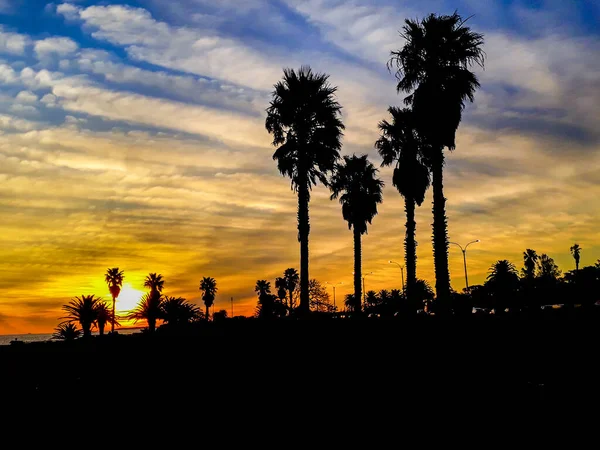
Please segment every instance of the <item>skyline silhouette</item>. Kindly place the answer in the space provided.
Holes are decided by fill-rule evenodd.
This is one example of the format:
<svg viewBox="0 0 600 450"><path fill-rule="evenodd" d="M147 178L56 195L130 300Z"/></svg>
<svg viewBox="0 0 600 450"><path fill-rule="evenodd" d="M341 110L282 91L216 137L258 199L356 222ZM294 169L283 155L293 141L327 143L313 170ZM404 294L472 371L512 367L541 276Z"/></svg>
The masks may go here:
<svg viewBox="0 0 600 450"><path fill-rule="evenodd" d="M382 159L372 144L381 136L378 126L389 106L403 108L403 94L396 94L396 78L385 67L391 52L404 44L398 33L405 18L423 18L432 11L451 14L454 8L439 10L424 3L410 12L376 3L367 5L382 25L364 26L365 13L355 12L342 21L344 9L306 4L285 7L298 14L297 22L286 31L260 23L250 24L268 30L262 41L248 42L228 24L214 30L157 6L143 8L119 5L97 7L67 3L35 11L38 22L27 23L21 11L0 10L0 88L6 99L0 105L0 204L2 208L0 333L51 331L56 326L61 307L76 295L97 295L112 309L112 297L102 274L116 266L126 274L116 312L131 311L147 289L142 285L149 272L165 276L168 296L184 298L205 310L198 282L207 275L218 282L214 308L228 311L233 296L237 315L254 315L257 298L254 288L257 280L269 280L273 295L279 294L275 282L287 267L301 271L296 212L299 196L290 190L290 180L279 175L270 136L263 128L270 96L285 67L297 70L303 63L331 77L345 126L340 155L367 155L385 184L382 204L362 243L367 292L402 288L400 269L387 261L404 261L405 203L392 183L393 167L380 167ZM468 248L469 285L484 285L493 263L506 259L520 269L524 248L551 256L564 272L593 265L600 254L598 188L597 90L593 89L597 61L590 57L600 47L597 36L574 18L559 32L542 20L542 12L529 8L538 35L490 19L483 11L456 4L473 29L485 35L486 69L473 68L483 85L466 109L457 136L457 152L445 152L444 187L449 241L466 242L480 238L481 244ZM337 202L329 200L330 190L318 184L310 193L310 279L338 284L338 305L353 291L353 243ZM435 287L430 227L432 188L416 210L417 276ZM464 285L462 253L450 247L448 255L451 286L460 293ZM199 12L242 21L226 6L204 9L196 4ZM312 29L305 43L295 38L296 32ZM136 18L135 37L128 37L126 26ZM222 57L230 49L236 57L235 65ZM211 37L198 48L191 44L202 37ZM506 7L505 17L520 16ZM575 28L587 38L578 41ZM367 38L377 29L378 38Z"/></svg>

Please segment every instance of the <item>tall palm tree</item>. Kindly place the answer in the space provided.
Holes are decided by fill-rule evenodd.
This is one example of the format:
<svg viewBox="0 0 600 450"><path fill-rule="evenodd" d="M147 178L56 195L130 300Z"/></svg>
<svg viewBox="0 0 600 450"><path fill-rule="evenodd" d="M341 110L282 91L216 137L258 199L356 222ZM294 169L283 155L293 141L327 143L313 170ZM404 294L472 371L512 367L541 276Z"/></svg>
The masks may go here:
<svg viewBox="0 0 600 450"><path fill-rule="evenodd" d="M162 274L150 273L145 279L144 286L149 288L153 292L162 293L164 285L164 280Z"/></svg>
<svg viewBox="0 0 600 450"><path fill-rule="evenodd" d="M328 81L328 75L315 73L308 67L301 67L298 73L292 69L284 69L284 78L275 85L270 104L267 110L266 128L273 136L273 145L278 147L273 156L282 175L290 177L293 190L298 193L298 239L300 243L300 312L306 315L309 311L309 210L310 190L318 181L327 186L327 173L332 171L340 155L342 131L344 126L340 118L341 107L335 97L336 87L331 86Z"/></svg>
<svg viewBox="0 0 600 450"><path fill-rule="evenodd" d="M111 322L111 333L115 332L114 331L115 319L115 308L116 300L120 293L124 277L123 271L120 271L119 268L108 268L105 277L105 281L107 284L113 300L112 307L112 316L113 320Z"/></svg>
<svg viewBox="0 0 600 450"><path fill-rule="evenodd" d="M199 289L203 292L202 299L204 301L206 308L206 320L209 320L209 308L213 305L217 291L218 291L216 281L213 277L203 277L203 279L201 280Z"/></svg>
<svg viewBox="0 0 600 450"><path fill-rule="evenodd" d="M164 298L158 290L151 288L150 292L145 294L141 299L139 305L126 317L136 323L141 320L146 320L148 325L148 329L151 334L156 330L156 323L158 319L162 319L162 305Z"/></svg>
<svg viewBox="0 0 600 450"><path fill-rule="evenodd" d="M433 242L437 297L447 306L450 295L450 280L448 268L448 244L443 185L444 147L454 150L455 146L455 134L461 120L466 100L473 101L475 92L480 85L476 76L470 69L475 63L483 67L485 54L482 49L483 35L472 31L456 11L453 15L430 15L421 20L406 20L400 35L405 41L403 48L392 52L387 68L395 68L398 81L397 90L410 94L405 99L405 104L412 106L419 134L426 141L431 151L429 159L431 164L433 192Z"/></svg>
<svg viewBox="0 0 600 450"><path fill-rule="evenodd" d="M289 268L284 271L284 278L287 290L289 294L289 302L288 307L290 314L291 314L294 307L293 294L299 281L299 274L295 268Z"/></svg>
<svg viewBox="0 0 600 450"><path fill-rule="evenodd" d="M96 323L98 316L98 311L97 306L101 301L101 299L92 295L81 295L81 297L76 297L67 304L62 306L62 308L67 314L64 318L69 323L78 322L82 329L84 338L91 336L91 328Z"/></svg>
<svg viewBox="0 0 600 450"><path fill-rule="evenodd" d="M570 251L575 261L576 265L576 269L577 273L579 271L579 267L580 257L581 247L576 242L574 245L570 247Z"/></svg>
<svg viewBox="0 0 600 450"><path fill-rule="evenodd" d="M392 117L392 123L384 120L379 123L381 137L374 143L382 159L382 166L388 166L395 164L392 181L400 194L404 197L406 217L405 252L405 261L407 272L407 296L410 300L417 279L416 268L416 238L415 205L421 206L430 183L430 174L425 159L424 145L417 132L413 113L409 108L402 109L391 107L388 110Z"/></svg>
<svg viewBox="0 0 600 450"><path fill-rule="evenodd" d="M526 250L523 254L524 267L522 271L524 278L531 281L535 278L535 270L538 264L539 258L535 250L530 249L526 249Z"/></svg>
<svg viewBox="0 0 600 450"><path fill-rule="evenodd" d="M336 164L336 169L331 181L331 200L338 198L342 206L342 216L348 223L349 229L353 229L354 239L354 292L356 304L354 311L360 312L361 284L362 273L361 262L361 236L367 232L367 223L371 223L377 212L377 204L382 202L382 190L384 183L377 178L378 170L367 159L367 155L355 156L344 156L342 164Z"/></svg>

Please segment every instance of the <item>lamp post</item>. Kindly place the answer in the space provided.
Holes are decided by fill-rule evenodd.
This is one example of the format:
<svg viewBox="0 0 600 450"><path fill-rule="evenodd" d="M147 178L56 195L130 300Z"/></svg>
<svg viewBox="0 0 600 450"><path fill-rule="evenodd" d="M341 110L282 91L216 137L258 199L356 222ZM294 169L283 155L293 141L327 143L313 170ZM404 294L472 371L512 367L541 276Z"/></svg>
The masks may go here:
<svg viewBox="0 0 600 450"><path fill-rule="evenodd" d="M402 288L403 294L405 290L404 275L404 266L394 261L390 260L387 262L390 264L395 264L400 268L402 277Z"/></svg>
<svg viewBox="0 0 600 450"><path fill-rule="evenodd" d="M466 251L469 245L474 243L478 243L481 241L478 239L467 243L464 247L464 249L460 244L453 242L449 242L449 244L452 244L458 246L461 250L463 254L464 267L465 277L466 288L466 292L469 292L469 288L467 270L466 255Z"/></svg>
<svg viewBox="0 0 600 450"><path fill-rule="evenodd" d="M333 305L335 309L336 303L336 286L344 284L342 283L344 282L334 283L325 282L325 284L328 284L332 286L333 288Z"/></svg>

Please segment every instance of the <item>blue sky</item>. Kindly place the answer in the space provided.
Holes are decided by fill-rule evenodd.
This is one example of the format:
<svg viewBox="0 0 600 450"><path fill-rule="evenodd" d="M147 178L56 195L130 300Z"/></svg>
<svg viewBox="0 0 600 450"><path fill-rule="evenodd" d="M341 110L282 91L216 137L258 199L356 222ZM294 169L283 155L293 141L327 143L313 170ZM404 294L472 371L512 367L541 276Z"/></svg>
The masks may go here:
<svg viewBox="0 0 600 450"><path fill-rule="evenodd" d="M203 276L215 276L220 283L223 297L240 299L242 311L251 314L255 301L252 288L257 278L272 279L288 267L298 266L295 223L296 199L271 159L273 150L263 124L272 86L281 76L281 68L307 64L330 75L338 90L346 127L343 153L367 153L376 164L380 162L373 148L379 120L385 118L387 106L402 103L386 65L390 51L403 45L398 33L404 19L455 11L471 18L468 24L485 35L486 69L478 72L482 85L459 130L457 150L448 157L446 176L450 238L461 242L480 237L482 245L470 248L469 279L478 284L484 281L488 267L497 259L506 258L521 266L521 252L528 247L553 256L566 271L570 268L569 246L576 240L583 248L582 263L590 264L600 257L599 219L600 131L600 5L595 1L489 1L245 0L155 0L123 2L0 0L0 209L5 219L0 226L0 287L7 293L0 301L0 324L21 323L18 327L49 327L60 304L80 291L104 295L100 276L107 266L121 265L136 287L147 272L163 272L173 293L198 302L197 282ZM326 189L318 187L311 202L311 275L322 281L350 281L353 245L337 204L329 201ZM380 212L364 241L364 270L374 271L371 288L397 288L398 275L385 261L403 259L403 204L391 185L389 169L380 172L387 185ZM418 212L419 276L433 281L429 198ZM462 257L450 252L453 287L462 288Z"/></svg>

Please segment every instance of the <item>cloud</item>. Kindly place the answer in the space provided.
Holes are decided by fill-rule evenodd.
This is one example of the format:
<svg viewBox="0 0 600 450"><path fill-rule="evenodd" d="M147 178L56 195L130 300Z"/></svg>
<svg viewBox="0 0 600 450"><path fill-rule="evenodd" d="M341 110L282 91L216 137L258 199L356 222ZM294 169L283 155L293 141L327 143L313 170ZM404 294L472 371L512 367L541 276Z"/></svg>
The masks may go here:
<svg viewBox="0 0 600 450"><path fill-rule="evenodd" d="M17 94L16 99L18 102L25 103L33 103L37 102L38 98L33 92L29 91L22 91Z"/></svg>
<svg viewBox="0 0 600 450"><path fill-rule="evenodd" d="M29 38L21 34L5 31L4 32L4 27L0 26L0 54L7 54L20 55L24 53L26 48L30 41Z"/></svg>
<svg viewBox="0 0 600 450"><path fill-rule="evenodd" d="M71 39L64 37L52 37L41 40L35 42L34 46L34 50L38 58L43 58L52 55L65 56L75 52L78 48L78 44Z"/></svg>

